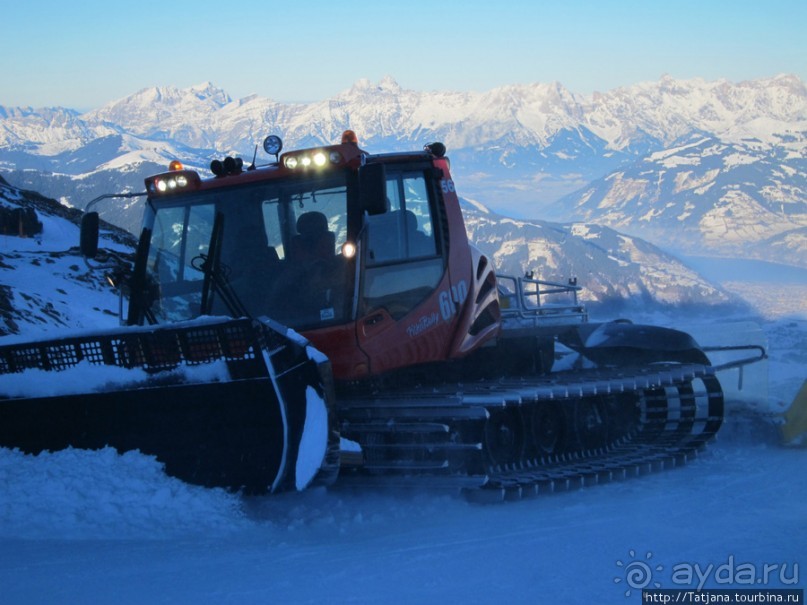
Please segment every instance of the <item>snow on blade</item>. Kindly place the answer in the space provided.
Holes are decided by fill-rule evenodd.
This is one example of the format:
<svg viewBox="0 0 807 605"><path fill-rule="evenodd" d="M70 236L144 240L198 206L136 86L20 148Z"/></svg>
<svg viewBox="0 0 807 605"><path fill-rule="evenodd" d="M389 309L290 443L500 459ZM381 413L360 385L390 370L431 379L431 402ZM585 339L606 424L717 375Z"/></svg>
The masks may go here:
<svg viewBox="0 0 807 605"><path fill-rule="evenodd" d="M1 394L13 398L25 398L48 397L95 392L114 391L145 387L152 378L150 374L141 368L125 368L114 366L93 364L86 360L82 360L76 365L58 372L47 371L38 369L28 369L20 373L3 375ZM180 367L171 371L159 373L161 379L169 378L189 384L193 383L226 382L231 379L225 360L217 360L206 364Z"/></svg>
<svg viewBox="0 0 807 605"><path fill-rule="evenodd" d="M296 488L300 491L304 490L313 480L321 466L326 453L328 438L328 420L325 402L317 393L313 387L308 386L306 392L306 415L304 428L300 443L296 466Z"/></svg>
<svg viewBox="0 0 807 605"><path fill-rule="evenodd" d="M121 333L121 326L116 324L101 329L89 330L77 328L71 329L61 329L57 331L46 333L40 332L35 336L22 334L1 337L0 344L7 345L46 343L55 339L82 338L117 336ZM205 315L193 319L174 322L165 325L169 330L186 329L192 328L214 326L231 322L232 318L225 316L211 316ZM125 326L126 334L148 334L160 330L160 326L148 325L138 326Z"/></svg>
<svg viewBox="0 0 807 605"><path fill-rule="evenodd" d="M353 452L360 453L362 450L360 444L352 440L348 439L344 437L340 437L340 452Z"/></svg>

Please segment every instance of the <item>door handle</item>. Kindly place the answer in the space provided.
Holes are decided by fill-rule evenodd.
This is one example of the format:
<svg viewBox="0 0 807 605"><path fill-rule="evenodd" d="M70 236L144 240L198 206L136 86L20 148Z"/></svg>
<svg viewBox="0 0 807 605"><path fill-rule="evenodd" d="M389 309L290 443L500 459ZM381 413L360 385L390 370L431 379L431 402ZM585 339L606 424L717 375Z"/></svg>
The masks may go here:
<svg viewBox="0 0 807 605"><path fill-rule="evenodd" d="M383 313L376 313L369 316L363 321L366 326L373 326L383 321L384 317Z"/></svg>

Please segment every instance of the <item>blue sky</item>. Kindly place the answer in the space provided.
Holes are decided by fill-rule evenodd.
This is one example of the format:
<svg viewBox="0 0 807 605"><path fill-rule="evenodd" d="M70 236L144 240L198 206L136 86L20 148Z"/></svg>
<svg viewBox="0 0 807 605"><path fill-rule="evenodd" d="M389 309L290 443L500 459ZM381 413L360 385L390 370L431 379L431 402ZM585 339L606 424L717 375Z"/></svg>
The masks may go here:
<svg viewBox="0 0 807 605"><path fill-rule="evenodd" d="M0 23L0 106L65 106L83 110L94 108L154 85L187 87L209 80L237 99L253 93L284 102L321 100L346 89L361 77L376 81L389 74L406 89L484 91L505 84L558 81L574 92L588 94L661 77L745 80L792 72L807 81L807 0L612 0L499 1L351 0L264 0L236 2L193 0L123 2L87 0L76 2L30 0L5 6Z"/></svg>

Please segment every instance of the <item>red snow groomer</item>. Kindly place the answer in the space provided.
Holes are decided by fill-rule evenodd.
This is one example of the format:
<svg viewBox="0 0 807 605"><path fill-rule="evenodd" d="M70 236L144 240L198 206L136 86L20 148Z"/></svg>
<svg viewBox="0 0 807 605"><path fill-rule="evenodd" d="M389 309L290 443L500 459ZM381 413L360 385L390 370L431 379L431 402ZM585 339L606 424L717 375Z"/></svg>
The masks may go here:
<svg viewBox="0 0 807 605"><path fill-rule="evenodd" d="M338 471L355 481L403 481L454 486L495 499L603 481L686 461L720 428L724 400L715 370L750 362L748 358L715 368L693 338L679 331L627 322L591 323L577 297L578 285L496 275L489 259L469 243L445 148L440 142L411 153L368 154L348 130L340 144L281 153L281 139L268 136L263 147L276 161L247 168L237 157L211 163L212 179L173 164L171 171L146 179L146 207L134 266L121 272L129 303L123 329L73 338L0 347L0 373L10 375L47 371L50 384L90 375L84 387L50 395L0 389L0 444L32 452L63 447L138 449L163 461L169 473L191 482L260 492L304 488L312 483L332 481ZM97 256L99 215L88 212L82 228L82 251L90 258Z"/></svg>

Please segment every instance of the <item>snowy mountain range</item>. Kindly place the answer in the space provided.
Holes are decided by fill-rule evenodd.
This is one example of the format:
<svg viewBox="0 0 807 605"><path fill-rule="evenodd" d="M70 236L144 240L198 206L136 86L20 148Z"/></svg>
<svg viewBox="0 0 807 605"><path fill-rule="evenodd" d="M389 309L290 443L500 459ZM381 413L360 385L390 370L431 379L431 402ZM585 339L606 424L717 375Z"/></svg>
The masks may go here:
<svg viewBox="0 0 807 605"><path fill-rule="evenodd" d="M146 89L85 114L63 108L0 108L0 170L9 182L79 206L103 192L140 190L144 176L164 169L170 159L181 158L185 164L205 172L211 159L235 153L251 161L257 144L269 133L281 134L288 148L333 143L347 127L359 133L362 147L371 152L414 149L437 139L447 144L459 192L504 215L599 223L643 236L671 249L697 245L703 254L743 255L807 265L807 87L798 77L785 75L745 82L661 79L588 96L573 94L557 82L506 86L484 92L420 92L402 89L391 77L374 84L364 79L331 99L305 104L288 104L255 95L236 100L210 83L183 89L164 87ZM141 213L136 205L106 218L134 231Z"/></svg>
<svg viewBox="0 0 807 605"><path fill-rule="evenodd" d="M581 223L560 224L537 220L513 219L497 215L479 204L464 202L463 209L469 239L491 259L499 272L518 276L534 270L536 278L558 282L574 277L584 289L581 293L582 300L597 307L605 306L610 311L620 311L623 307L650 308L657 306L688 307L703 306L712 308L734 302L731 296L670 255L644 240L622 234L601 225Z"/></svg>
<svg viewBox="0 0 807 605"><path fill-rule="evenodd" d="M694 134L676 147L649 154L627 167L596 180L584 189L564 197L546 214L551 217L578 220L602 224L664 244L667 248L682 251L702 250L714 255L769 260L807 268L807 158L803 152L807 147L807 135L782 136L780 145L769 147L758 140L729 143L708 135Z"/></svg>

